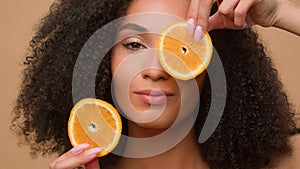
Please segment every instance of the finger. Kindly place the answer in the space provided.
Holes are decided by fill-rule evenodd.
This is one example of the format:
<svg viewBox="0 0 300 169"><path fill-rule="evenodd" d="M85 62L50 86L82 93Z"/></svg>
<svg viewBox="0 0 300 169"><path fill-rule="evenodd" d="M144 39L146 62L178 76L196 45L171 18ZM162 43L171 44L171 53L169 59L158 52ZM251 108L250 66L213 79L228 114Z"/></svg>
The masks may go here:
<svg viewBox="0 0 300 169"><path fill-rule="evenodd" d="M104 149L98 148L93 148L84 153L83 152L74 156L70 156L69 158L63 158L59 160L59 159L54 161L54 162L50 164L50 169L73 169L81 166L87 164L96 158L98 153L99 153Z"/></svg>
<svg viewBox="0 0 300 169"><path fill-rule="evenodd" d="M193 19L195 22L197 19L198 14L199 2L201 0L191 0L190 3L189 9L187 17L188 21L189 19Z"/></svg>
<svg viewBox="0 0 300 169"><path fill-rule="evenodd" d="M233 14L235 8L239 2L241 0L224 0L219 6L218 10L221 14L226 15Z"/></svg>
<svg viewBox="0 0 300 169"><path fill-rule="evenodd" d="M241 0L235 9L234 18L234 22L236 26L241 27L247 27L246 17L248 12L250 8L254 3L254 1L252 0Z"/></svg>
<svg viewBox="0 0 300 169"><path fill-rule="evenodd" d="M207 31L210 31L216 29L223 29L224 27L224 25L221 14L218 12L217 12L209 18L209 22L208 26Z"/></svg>
<svg viewBox="0 0 300 169"><path fill-rule="evenodd" d="M61 161L65 159L69 158L73 156L75 156L83 152L84 150L85 149L89 147L89 144L85 143L81 144L80 144L74 147L70 150L64 154L60 156L60 157L55 160L60 161Z"/></svg>
<svg viewBox="0 0 300 169"><path fill-rule="evenodd" d="M197 19L199 3L199 0L191 0L189 9L187 18L188 20L188 31L191 36L192 36L195 30L195 22Z"/></svg>
<svg viewBox="0 0 300 169"><path fill-rule="evenodd" d="M85 165L85 169L100 169L100 167L98 159L97 158L93 160L92 161Z"/></svg>
<svg viewBox="0 0 300 169"><path fill-rule="evenodd" d="M213 0L201 0L199 3L199 9L198 14L197 25L202 27L202 31L204 32L207 31L208 23L208 21L210 14L213 2Z"/></svg>
<svg viewBox="0 0 300 169"><path fill-rule="evenodd" d="M222 2L223 0L217 0L218 7Z"/></svg>
<svg viewBox="0 0 300 169"><path fill-rule="evenodd" d="M240 27L238 27L234 24L233 20L232 20L227 17L223 15L218 12L216 13L212 16L209 18L209 22L208 31L210 31L216 29L233 29L237 30L238 29L243 29Z"/></svg>

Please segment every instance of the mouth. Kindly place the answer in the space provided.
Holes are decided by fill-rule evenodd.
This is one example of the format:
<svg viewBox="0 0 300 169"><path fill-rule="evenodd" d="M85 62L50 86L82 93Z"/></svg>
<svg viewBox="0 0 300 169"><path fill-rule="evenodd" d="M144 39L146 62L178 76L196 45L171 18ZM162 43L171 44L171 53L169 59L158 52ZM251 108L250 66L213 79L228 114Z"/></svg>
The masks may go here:
<svg viewBox="0 0 300 169"><path fill-rule="evenodd" d="M174 96L175 95L171 93L163 90L153 89L147 89L145 90L141 90L133 93L141 100L141 101L147 104L152 105L156 105L165 104L170 97Z"/></svg>

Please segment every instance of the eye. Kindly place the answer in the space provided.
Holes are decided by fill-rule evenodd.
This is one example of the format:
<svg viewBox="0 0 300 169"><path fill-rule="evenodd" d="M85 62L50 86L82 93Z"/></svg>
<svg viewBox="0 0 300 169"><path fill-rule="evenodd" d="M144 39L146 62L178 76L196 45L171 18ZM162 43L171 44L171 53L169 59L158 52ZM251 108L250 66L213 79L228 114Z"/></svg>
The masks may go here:
<svg viewBox="0 0 300 169"><path fill-rule="evenodd" d="M146 46L141 43L143 42L140 42L140 40L136 38L131 38L129 39L124 41L123 46L127 49L136 51L142 49L146 49Z"/></svg>

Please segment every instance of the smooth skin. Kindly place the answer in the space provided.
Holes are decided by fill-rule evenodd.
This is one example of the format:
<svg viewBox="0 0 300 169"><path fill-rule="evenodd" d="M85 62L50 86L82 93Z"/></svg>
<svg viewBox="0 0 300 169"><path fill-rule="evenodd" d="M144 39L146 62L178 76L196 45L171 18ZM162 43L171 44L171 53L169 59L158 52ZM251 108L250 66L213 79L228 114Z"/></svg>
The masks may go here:
<svg viewBox="0 0 300 169"><path fill-rule="evenodd" d="M190 24L191 33L193 36L197 35L197 38L201 38L201 32L208 31L215 29L221 29L225 28L232 29L242 29L256 24L266 27L272 26L286 30L296 34L300 36L300 7L286 0L228 0L218 1L219 5L219 10L214 16L208 17L214 0L191 0L190 4L187 1L183 1L163 0L164 4L167 6L176 6L175 2L180 3L187 2L184 6L181 3L181 12L185 10L185 17L180 13L181 17L187 18L188 22L191 23L191 17L194 21L194 24ZM170 151L151 159L142 160L121 158L123 159L113 167L125 169L127 168L134 169L135 167L150 168L183 168L183 166L193 169L199 168L204 169L208 169L208 167L201 159L201 153L195 151L197 145L196 138L193 137L193 131L177 145L177 146ZM84 150L89 146L86 144L82 144L73 148L52 162L49 167L51 169L73 169L84 165L86 169L100 169L97 158L97 154L103 150L100 148L95 148L85 152ZM283 161L279 164L278 169L283 169L300 168L298 160L300 147L299 146L299 136L295 136L291 139L294 146L294 155ZM148 7L152 5L154 8L156 3L161 7L162 1L156 0L136 0L130 7L132 11L136 10L142 10L136 6L141 6ZM182 153L182 151L189 151L191 158L184 157L180 155L189 153ZM201 27L197 33L193 31L197 30L197 25ZM162 160L165 166L160 166ZM159 73L164 73L161 71L156 71ZM137 125L135 128L141 129ZM177 164L173 164L175 160Z"/></svg>
<svg viewBox="0 0 300 169"><path fill-rule="evenodd" d="M101 152L103 150L100 148L95 148L91 149L88 151L84 152L84 148L85 149L90 146L87 144L80 144L78 145L59 157L50 164L49 168L52 169L73 169L84 165L86 169L100 169L99 164L97 158L97 154Z"/></svg>
<svg viewBox="0 0 300 169"><path fill-rule="evenodd" d="M190 22L195 24L190 24L191 29L197 30L197 25L202 32L209 31L216 29L243 29L255 25L259 25L265 27L275 27L286 30L297 35L300 35L300 7L293 3L287 0L218 0L219 8L217 12L212 16L209 17L212 5L216 0L191 0L190 6L187 18ZM194 35L196 41L199 41L198 37L199 32L195 31Z"/></svg>

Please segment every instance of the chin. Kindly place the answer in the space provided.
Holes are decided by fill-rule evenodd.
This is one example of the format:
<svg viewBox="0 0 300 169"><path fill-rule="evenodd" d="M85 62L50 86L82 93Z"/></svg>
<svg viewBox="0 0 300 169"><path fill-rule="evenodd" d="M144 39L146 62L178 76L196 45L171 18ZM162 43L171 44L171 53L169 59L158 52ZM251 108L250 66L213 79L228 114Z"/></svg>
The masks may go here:
<svg viewBox="0 0 300 169"><path fill-rule="evenodd" d="M165 121L155 120L155 121L147 123L135 123L139 126L146 129L161 130L165 130L171 127L174 121Z"/></svg>

